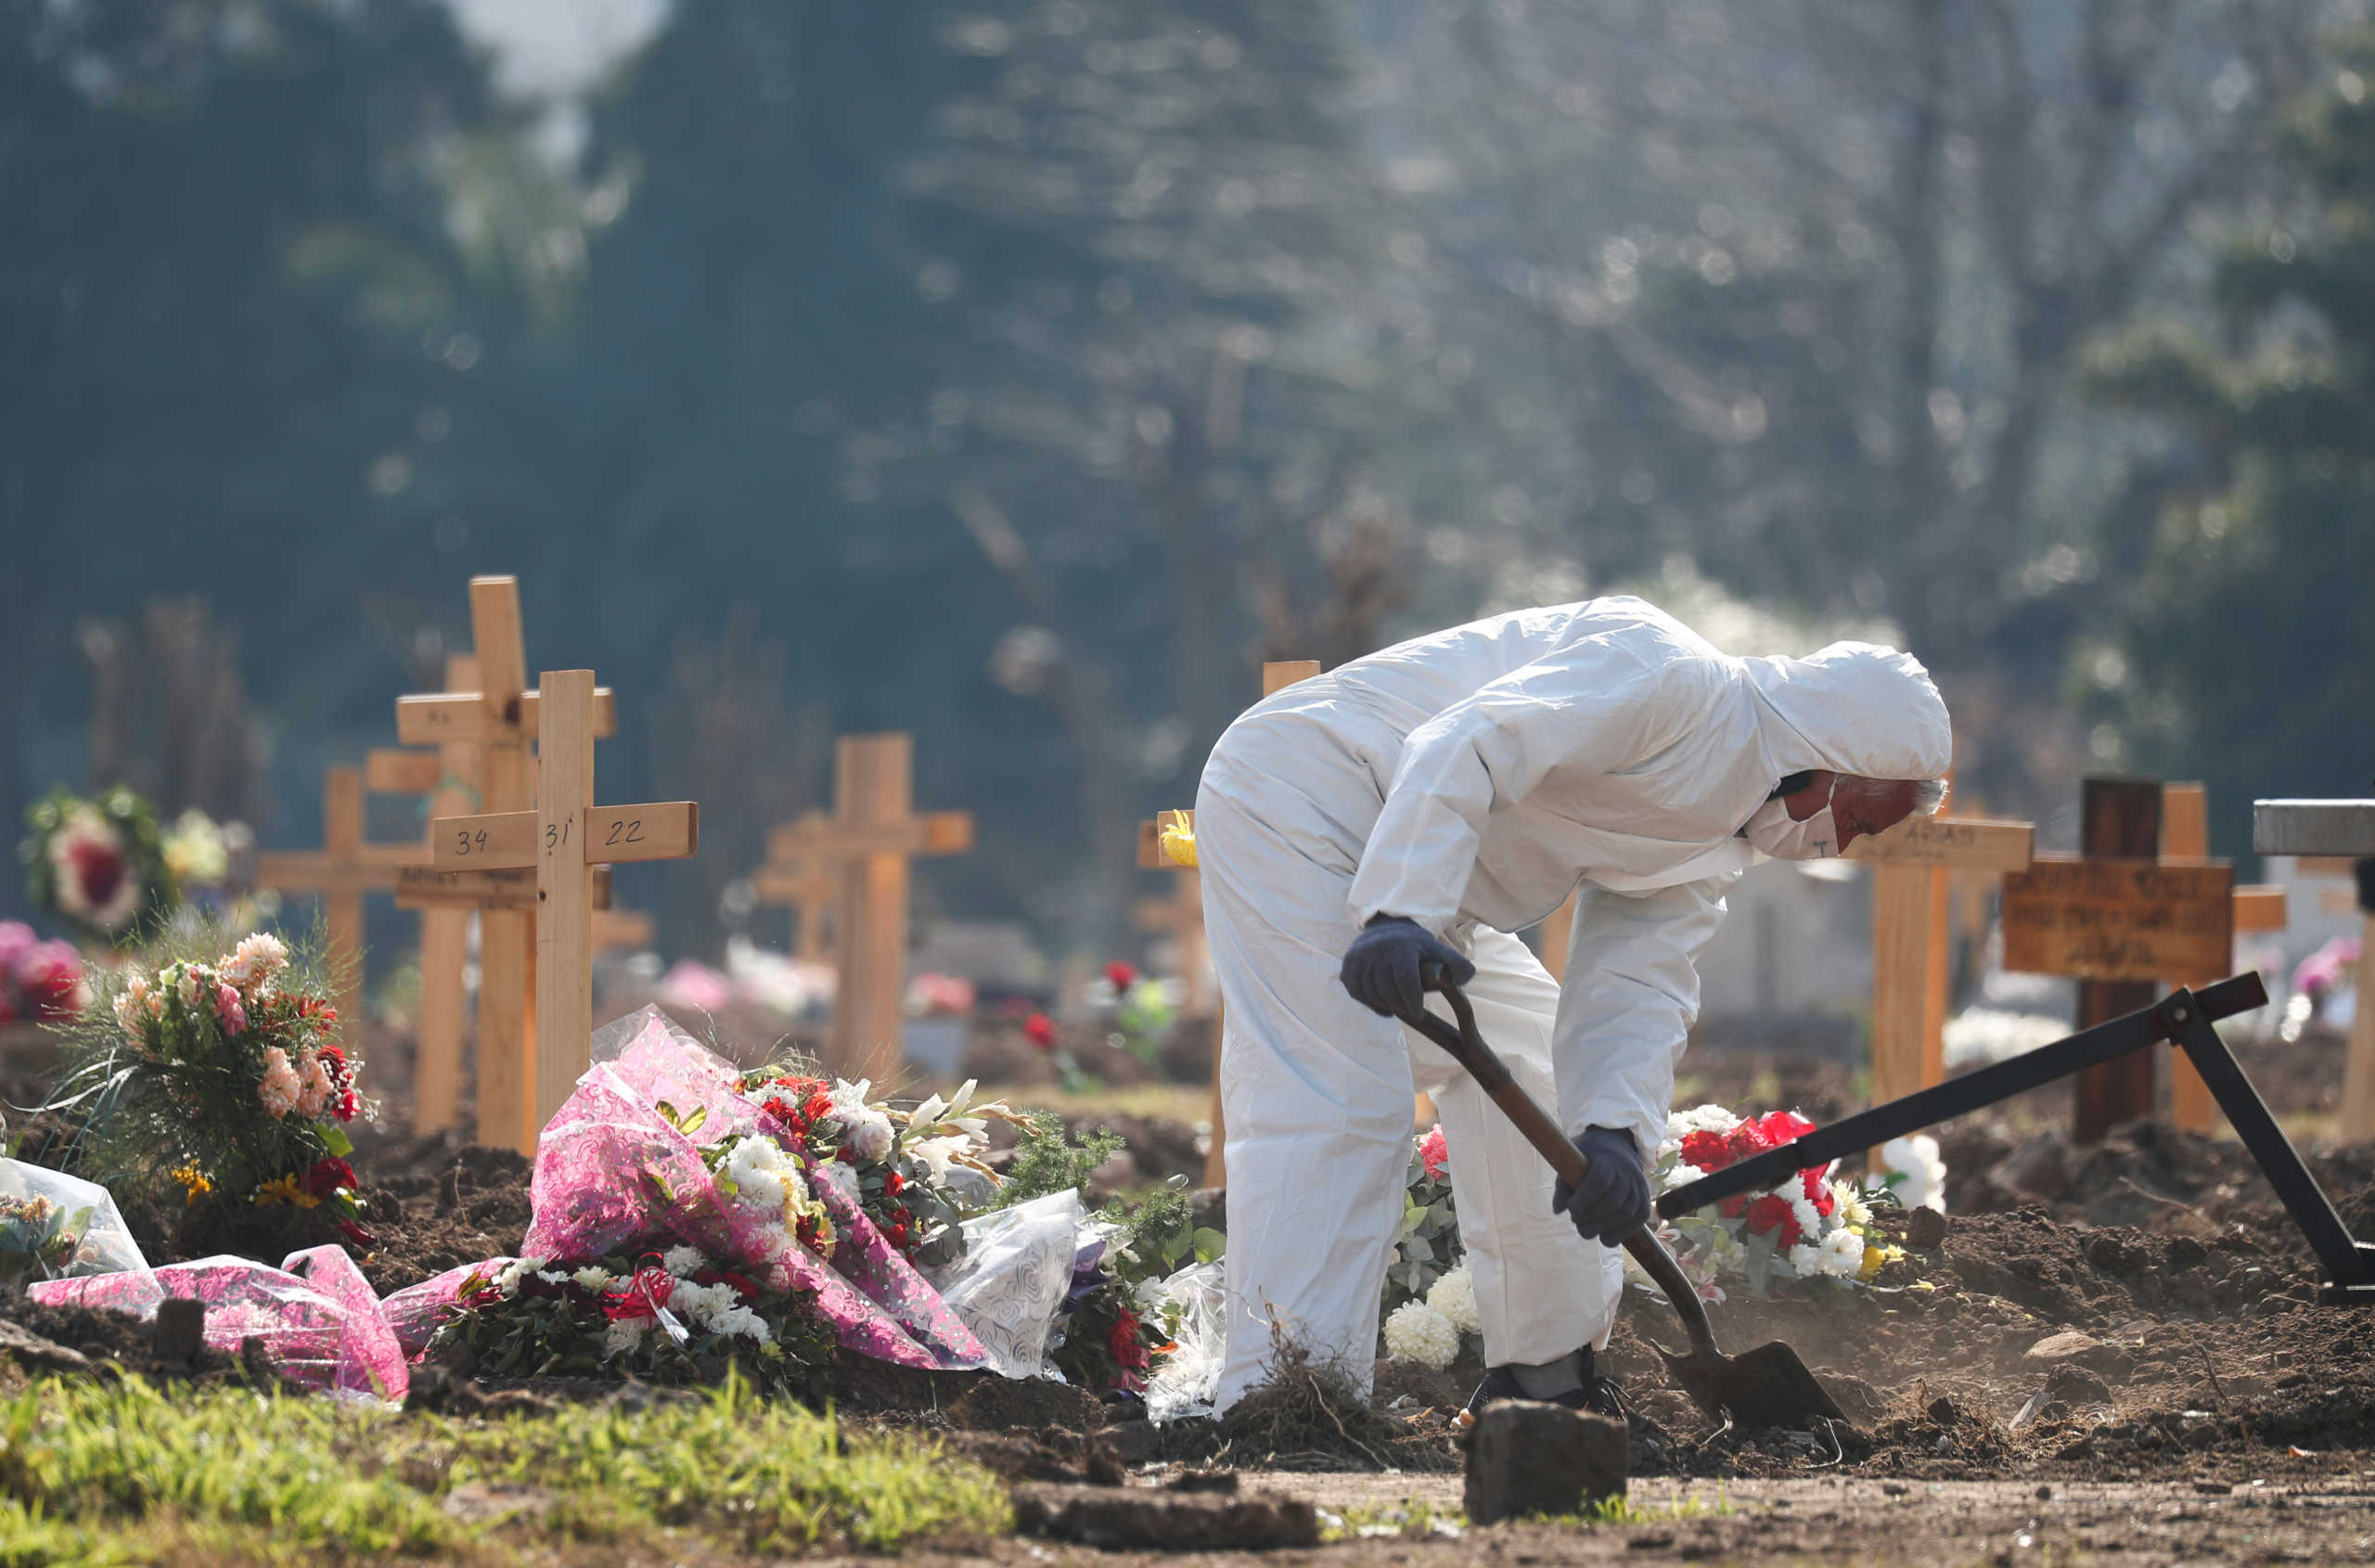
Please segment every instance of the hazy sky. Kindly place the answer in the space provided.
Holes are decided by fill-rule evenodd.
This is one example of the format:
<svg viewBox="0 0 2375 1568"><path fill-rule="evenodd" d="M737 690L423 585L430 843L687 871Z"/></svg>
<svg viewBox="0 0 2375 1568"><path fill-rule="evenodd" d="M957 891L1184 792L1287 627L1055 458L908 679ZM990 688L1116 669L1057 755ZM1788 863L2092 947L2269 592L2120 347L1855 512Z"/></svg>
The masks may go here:
<svg viewBox="0 0 2375 1568"><path fill-rule="evenodd" d="M668 0L449 0L467 36L495 52L499 83L507 89L533 95L570 94L595 81L616 58L638 45L656 30L666 12Z"/></svg>

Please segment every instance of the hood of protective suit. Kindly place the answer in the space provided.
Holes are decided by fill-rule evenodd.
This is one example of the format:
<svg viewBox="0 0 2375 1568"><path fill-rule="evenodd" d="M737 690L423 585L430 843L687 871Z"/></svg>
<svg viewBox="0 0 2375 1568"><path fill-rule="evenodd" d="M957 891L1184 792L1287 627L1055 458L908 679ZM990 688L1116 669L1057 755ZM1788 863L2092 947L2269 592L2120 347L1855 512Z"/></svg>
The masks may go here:
<svg viewBox="0 0 2375 1568"><path fill-rule="evenodd" d="M1818 768L1883 779L1932 779L1945 777L1952 762L1951 727L1946 707L1921 663L1908 653L1872 644L1842 640L1805 658L1763 657L1740 661L1758 702L1759 726L1779 775Z"/></svg>

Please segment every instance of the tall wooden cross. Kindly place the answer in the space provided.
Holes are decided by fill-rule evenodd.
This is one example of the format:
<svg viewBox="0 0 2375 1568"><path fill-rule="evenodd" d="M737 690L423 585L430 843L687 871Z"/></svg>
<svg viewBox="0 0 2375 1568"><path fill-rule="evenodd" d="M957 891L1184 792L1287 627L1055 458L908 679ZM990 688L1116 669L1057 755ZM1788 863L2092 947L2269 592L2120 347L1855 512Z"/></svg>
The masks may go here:
<svg viewBox="0 0 2375 1568"><path fill-rule="evenodd" d="M1943 1033L1947 999L1947 910L1950 869L2002 872L2025 871L2033 857L2034 825L2018 821L1914 816L1883 833L1851 842L1844 856L1873 866L1872 1098L1877 1104L1943 1081Z"/></svg>
<svg viewBox="0 0 2375 1568"><path fill-rule="evenodd" d="M2205 861L2209 855L2207 787L2198 782L2179 782L2163 786L2160 853L2163 862ZM2171 1120L2179 1129L2204 1134L2213 1132L2219 1115L2215 1098L2185 1052L2172 1051ZM2287 892L2281 885L2242 885L2233 889L2231 926L2234 934L2283 931L2289 922ZM2190 975L2176 974L2164 977L2173 983L2196 987L2226 977L2232 968L2231 958L2213 970Z"/></svg>
<svg viewBox="0 0 2375 1568"><path fill-rule="evenodd" d="M834 949L832 919L842 893L844 877L830 857L818 855L813 847L831 835L831 817L811 811L792 824L775 829L770 834L768 861L751 879L758 903L790 905L795 912L794 954L810 962L824 962Z"/></svg>
<svg viewBox="0 0 2375 1568"><path fill-rule="evenodd" d="M2247 888L2240 903L2230 863L2201 857L2162 859L2163 786L2146 779L2088 778L2083 782L2081 855L2038 855L2028 871L2007 877L2001 911L2006 970L2069 975L2080 981L2076 1023L2080 1029L2155 1004L2159 982L2191 983L2229 970L2239 906L2265 920L2273 893ZM2082 1144L2098 1142L2113 1125L2152 1113L2155 1108L2154 1052L2137 1052L2086 1071L2079 1079L2073 1137Z"/></svg>
<svg viewBox="0 0 2375 1568"><path fill-rule="evenodd" d="M838 1072L869 1078L879 1086L893 1082L901 1067L911 858L966 854L973 842L973 818L966 812L913 813L913 738L905 732L841 737L836 746L834 814L810 816L771 835L771 863L830 869L838 879L836 981L829 1064Z"/></svg>
<svg viewBox="0 0 2375 1568"><path fill-rule="evenodd" d="M541 695L528 686L517 577L486 576L470 579L469 592L476 681L469 688L397 699L398 738L404 744L469 747L479 798L469 810L497 812L532 810L536 801L536 761L530 746L537 736ZM512 876L421 884L408 891L413 896L481 894L465 899L479 909L481 932L477 1063L478 1142L526 1150L532 1149L543 1122L533 1115L535 997L533 880ZM614 734L617 710L610 691L597 688L594 734Z"/></svg>
<svg viewBox="0 0 2375 1568"><path fill-rule="evenodd" d="M691 801L604 807L594 803L594 752L597 703L592 671L546 671L538 682L544 711L538 727L539 776L535 808L436 819L431 827L432 863L438 871L534 870L537 1047L533 1113L539 1130L560 1105L591 1062L593 932L597 867L616 863L688 857L698 852L699 805Z"/></svg>
<svg viewBox="0 0 2375 1568"><path fill-rule="evenodd" d="M1162 851L1161 833L1167 825L1181 828L1192 833L1192 812L1163 812L1157 819L1140 823L1138 862L1141 869L1168 869L1174 873L1174 889L1171 898L1142 900L1136 910L1138 928L1171 936L1175 944L1184 993L1181 1016L1200 1021L1213 1017L1216 1006L1209 980L1210 962L1200 891L1200 875L1195 867L1177 865Z"/></svg>
<svg viewBox="0 0 2375 1568"><path fill-rule="evenodd" d="M2369 902L2375 886L2366 861L2375 855L2375 800L2255 800L2253 848L2259 854L2282 854L2313 858L2346 858L2356 862L2358 906L2364 922L2357 981L2357 1003L2346 1046L2338 1132L2342 1140L2354 1142L2375 1137L2375 903Z"/></svg>
<svg viewBox="0 0 2375 1568"><path fill-rule="evenodd" d="M339 1014L338 1036L351 1049L361 1043L365 990L364 898L367 892L393 889L401 868L420 862L424 852L419 843L371 844L364 839L365 778L358 767L334 767L326 771L323 795L324 847L318 851L265 854L258 857L255 883L260 888L317 894L322 897L329 961L337 977L334 1003Z"/></svg>

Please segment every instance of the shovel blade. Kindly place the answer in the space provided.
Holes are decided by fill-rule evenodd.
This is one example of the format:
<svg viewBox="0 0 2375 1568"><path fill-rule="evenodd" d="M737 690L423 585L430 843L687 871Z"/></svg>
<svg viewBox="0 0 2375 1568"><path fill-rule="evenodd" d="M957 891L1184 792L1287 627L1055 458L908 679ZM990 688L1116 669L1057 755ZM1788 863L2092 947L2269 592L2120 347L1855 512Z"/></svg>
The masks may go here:
<svg viewBox="0 0 2375 1568"><path fill-rule="evenodd" d="M1705 1414L1744 1430L1773 1428L1811 1431L1818 1419L1855 1425L1791 1347L1777 1340L1732 1356L1697 1350L1681 1356L1659 1349L1672 1378Z"/></svg>

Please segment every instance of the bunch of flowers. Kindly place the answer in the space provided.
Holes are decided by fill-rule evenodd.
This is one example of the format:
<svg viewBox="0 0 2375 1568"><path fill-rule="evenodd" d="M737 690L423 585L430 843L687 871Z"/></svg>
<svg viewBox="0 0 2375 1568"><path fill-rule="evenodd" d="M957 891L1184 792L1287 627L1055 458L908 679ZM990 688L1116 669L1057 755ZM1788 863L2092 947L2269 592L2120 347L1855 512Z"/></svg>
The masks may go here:
<svg viewBox="0 0 2375 1568"><path fill-rule="evenodd" d="M1708 1300L1723 1300L1722 1277L1743 1277L1753 1295L1764 1296L1775 1279L1825 1279L1842 1286L1868 1284L1887 1264L1904 1256L1902 1249L1871 1239L1871 1215L1867 1198L1849 1182L1832 1180L1829 1164L1802 1170L1768 1191L1727 1199L1714 1211L1700 1211L1662 1226L1659 1231ZM1748 1119L1712 1104L1669 1114L1667 1137L1659 1147L1652 1177L1662 1191L1680 1187L1756 1153L1785 1144L1815 1129L1813 1122L1788 1111Z"/></svg>
<svg viewBox="0 0 2375 1568"><path fill-rule="evenodd" d="M1135 1203L1112 1202L1098 1215L1094 1228L1105 1233L1102 1248L1085 1251L1075 1262L1073 1283L1051 1333L1049 1358L1070 1382L1095 1393L1145 1394L1149 1381L1175 1351L1177 1307L1159 1288L1179 1266L1218 1259L1226 1243L1220 1232L1195 1227L1192 1205L1182 1177L1154 1190Z"/></svg>
<svg viewBox="0 0 2375 1568"><path fill-rule="evenodd" d="M68 1022L78 1016L90 999L81 956L70 943L39 941L31 928L19 922L0 921L0 1021Z"/></svg>
<svg viewBox="0 0 2375 1568"><path fill-rule="evenodd" d="M1438 1123L1414 1137L1406 1183L1405 1211L1382 1292L1380 1353L1391 1359L1441 1368L1451 1366L1464 1349L1482 1349L1470 1337L1481 1332L1472 1279L1462 1247L1443 1128Z"/></svg>
<svg viewBox="0 0 2375 1568"><path fill-rule="evenodd" d="M173 1180L190 1203L213 1193L227 1201L326 1209L351 1238L366 1244L345 1125L366 1112L356 1085L360 1066L330 1036L338 1019L314 961L298 962L278 936L254 932L217 958L172 957L152 973L135 969L106 977L104 1012L88 1019L77 1036L80 1058L47 1107L84 1122L77 1156L101 1180L131 1179L150 1189Z"/></svg>
<svg viewBox="0 0 2375 1568"><path fill-rule="evenodd" d="M987 1121L1017 1119L1002 1102L972 1103L975 1082L969 1079L951 1100L936 1094L907 1112L872 1100L870 1081L829 1080L790 1068L768 1067L742 1075L738 1088L764 1112L764 1127L779 1147L803 1163L811 1179L828 1183L855 1202L892 1246L919 1266L949 1263L962 1254L964 1241L959 1221L966 1205L952 1189L955 1173L969 1172L984 1193L997 1182L981 1157L988 1150Z"/></svg>
<svg viewBox="0 0 2375 1568"><path fill-rule="evenodd" d="M178 891L165 862L159 827L151 806L130 790L115 788L87 801L60 789L32 806L26 815L30 831L19 848L27 876L27 894L35 906L69 923L103 944L112 945L160 921L179 901Z"/></svg>
<svg viewBox="0 0 2375 1568"><path fill-rule="evenodd" d="M1116 959L1106 966L1101 983L1092 983L1087 1000L1099 1015L1110 1020L1107 1044L1125 1051L1146 1066L1154 1065L1177 1022L1177 1006L1171 985L1161 979L1142 976L1129 961Z"/></svg>
<svg viewBox="0 0 2375 1568"><path fill-rule="evenodd" d="M429 1355L465 1362L475 1376L496 1378L617 1372L659 1381L713 1381L726 1360L738 1361L771 1388L798 1396L818 1398L834 1350L833 1334L814 1310L815 1293L717 1265L688 1244L661 1249L625 1249L583 1265L558 1266L545 1258L495 1259L467 1276L430 1343Z"/></svg>
<svg viewBox="0 0 2375 1568"><path fill-rule="evenodd" d="M37 1194L20 1196L0 1193L0 1285L19 1290L30 1279L59 1277L76 1262L93 1217L93 1209L88 1205L71 1212L47 1196Z"/></svg>

